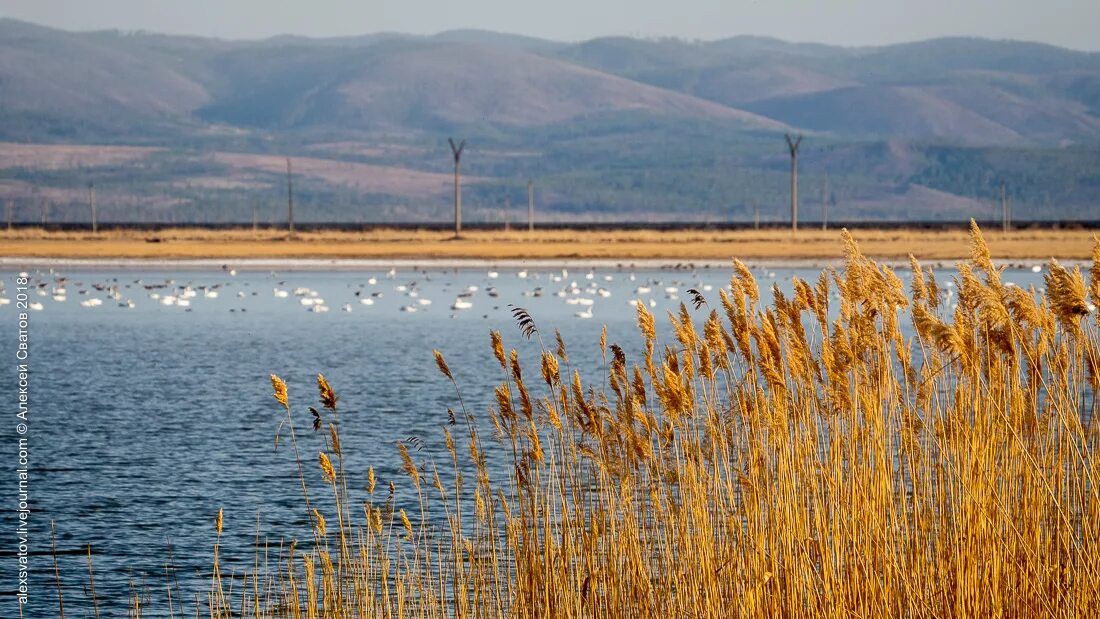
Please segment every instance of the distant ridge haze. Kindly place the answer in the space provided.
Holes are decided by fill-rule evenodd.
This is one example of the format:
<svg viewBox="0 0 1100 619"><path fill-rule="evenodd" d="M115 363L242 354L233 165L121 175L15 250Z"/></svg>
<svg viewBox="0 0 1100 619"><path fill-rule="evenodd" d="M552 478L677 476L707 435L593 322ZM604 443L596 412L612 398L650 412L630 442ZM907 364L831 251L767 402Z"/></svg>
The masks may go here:
<svg viewBox="0 0 1100 619"><path fill-rule="evenodd" d="M469 138L470 213L497 218L506 200L521 204L527 177L541 178L540 200L547 218L632 218L633 214L744 218L761 204L781 203L786 165L781 133L791 131L808 134L803 181L814 188L828 172L835 217L947 218L992 200L1002 178L1010 181L1015 202L1046 213L1093 213L1100 185L1100 54L1025 42L951 38L875 47L844 47L743 36L704 42L607 37L571 43L477 30L454 30L427 37L386 33L316 39L289 35L248 42L146 33L70 32L2 18L0 32L0 141L34 144L99 144L155 147L136 169L112 168L118 199L130 217L231 218L250 212L249 202L273 199L280 181L271 158L292 155L312 158L301 199L318 201L317 217L341 218L359 203L373 205L354 216L364 220L433 218L429 203L447 194L437 174L446 174L445 136ZM28 205L35 190L75 199L81 165L50 173L33 166L0 169L0 194ZM212 200L232 205L217 212L199 203ZM346 169L377 176L353 183ZM769 205L766 217L783 217ZM48 148L35 161L54 157Z"/></svg>
<svg viewBox="0 0 1100 619"><path fill-rule="evenodd" d="M407 32L422 35L473 27L502 32L513 32L545 39L575 42L606 36L667 37L712 41L739 34L760 34L793 41L816 41L845 45L885 45L955 35L1000 39L1035 40L1072 48L1100 51L1094 25L1100 22L1100 4L1075 0L966 0L924 0L918 3L907 0L787 0L778 3L758 0L681 0L672 4L661 0L559 0L553 3L519 2L512 0L412 0L396 1L322 0L310 3L263 0L95 0L0 0L0 15L77 31L112 28L255 40L286 33L316 37L354 36L362 32Z"/></svg>
<svg viewBox="0 0 1100 619"><path fill-rule="evenodd" d="M298 129L327 125L350 129L440 129L471 124L511 126L547 125L590 114L630 112L730 120L761 129L793 127L822 132L961 141L968 144L1087 141L1100 138L1100 55L1038 44L970 39L946 39L876 48L848 48L784 42L763 37L739 37L703 43L611 37L571 44L472 30L446 32L430 37L384 34L328 39L278 37L254 43L149 34L71 33L4 19L0 24L0 107L52 127L73 123L119 130L135 119L156 124L214 122L253 128Z"/></svg>

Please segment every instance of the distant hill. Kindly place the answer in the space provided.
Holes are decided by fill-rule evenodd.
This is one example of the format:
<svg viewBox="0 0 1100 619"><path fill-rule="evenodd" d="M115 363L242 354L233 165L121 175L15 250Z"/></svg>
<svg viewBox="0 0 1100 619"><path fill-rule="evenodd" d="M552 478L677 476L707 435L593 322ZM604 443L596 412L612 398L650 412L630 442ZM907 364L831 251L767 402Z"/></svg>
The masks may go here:
<svg viewBox="0 0 1100 619"><path fill-rule="evenodd" d="M755 114L532 53L494 45L432 41L389 41L364 48L320 49L289 47L239 49L219 59L235 86L215 102L194 110L204 120L247 126L293 128L327 126L348 129L441 129L468 124L505 127L547 125L591 114L624 111L639 111L660 115L740 121L759 128L782 129L783 124Z"/></svg>
<svg viewBox="0 0 1100 619"><path fill-rule="evenodd" d="M479 30L450 31L427 37L388 33L324 39L289 36L243 41L107 31L75 33L0 18L0 141L23 144L0 154L0 199L13 199L27 218L42 195L63 202L78 202L89 177L96 176L106 210L119 218L225 220L249 217L253 203L280 200L280 160L299 156L304 218L430 220L446 209L447 135L461 135L470 141L468 201L472 217L504 218L503 205L525 201L526 178L538 178L545 217L582 219L745 219L764 203L766 217L782 218L787 164L781 133L804 132L803 180L812 189L829 180L829 195L803 189L807 201L829 200L836 217L953 218L992 200L1005 180L1012 198L1039 218L1100 217L1100 55L1025 42L952 38L881 47L851 48L746 36L706 42L606 37L574 44ZM144 147L121 158L67 146ZM69 158L64 166L43 167L61 152ZM80 217L76 208L55 215Z"/></svg>

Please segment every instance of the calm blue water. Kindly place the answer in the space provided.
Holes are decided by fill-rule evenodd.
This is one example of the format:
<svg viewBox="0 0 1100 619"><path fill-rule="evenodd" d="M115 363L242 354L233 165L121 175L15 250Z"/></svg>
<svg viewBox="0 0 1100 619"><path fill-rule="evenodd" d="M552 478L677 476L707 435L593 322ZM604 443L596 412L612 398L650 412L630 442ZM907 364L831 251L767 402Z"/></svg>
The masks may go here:
<svg viewBox="0 0 1100 619"><path fill-rule="evenodd" d="M666 271L597 270L589 280L586 271L532 270L525 279L508 269L491 279L485 270L433 271L321 272L127 271L31 272L30 276L47 294L30 297L44 309L30 312L30 499L31 594L25 617L54 617L58 607L50 546L50 522L55 522L58 551L74 553L92 545L97 599L106 616L124 614L132 584L149 595L146 616L167 616L167 582L177 582L192 614L195 593L205 594L213 550L215 513L224 506L223 572L250 568L258 525L275 558L279 542L310 537L290 444L274 445L283 409L272 399L268 375L275 371L288 381L302 450L311 476L322 439L310 431L307 405L317 405L314 376L323 371L339 393L344 445L353 481L364 484L367 465L374 465L383 489L389 479L407 487L393 441L420 436L426 447L416 457L425 461L441 453L448 408L459 409L453 388L436 370L431 349L443 351L461 387L469 411L481 419L502 373L489 348L488 330L501 329L507 346L519 348L531 383L538 379L537 344L522 339L509 313L508 303L529 308L552 348L555 327L565 335L572 367L596 377L601 365L597 343L602 324L633 360L639 349L630 298L653 299L658 317L680 304L664 288L700 288L717 307L717 289L728 282L728 270ZM16 617L16 549L15 406L17 311L13 303L0 306L0 393L6 397L2 424L7 522L0 573L0 617ZM90 610L86 555L64 554L58 558L67 615L81 618ZM816 280L817 270L765 269L757 272L763 290L774 281L789 291L792 275ZM569 296L593 299L591 320L573 316L586 308L553 294L573 281L583 289L606 288L608 298L591 291ZM331 311L315 314L293 293L297 287L314 291ZM165 304L149 295L179 295L187 286L196 291L188 307ZM1040 273L1008 271L1004 277L1021 285L1041 285ZM467 310L449 309L458 294L473 286ZM16 272L1 272L6 298L13 298ZM65 278L66 300L56 302L49 293ZM216 286L217 298L207 298L201 289ZM99 307L81 306L90 299L101 299ZM416 313L401 312L400 307L416 304ZM650 293L635 294L638 286L650 286ZM543 296L528 296L539 286Z"/></svg>

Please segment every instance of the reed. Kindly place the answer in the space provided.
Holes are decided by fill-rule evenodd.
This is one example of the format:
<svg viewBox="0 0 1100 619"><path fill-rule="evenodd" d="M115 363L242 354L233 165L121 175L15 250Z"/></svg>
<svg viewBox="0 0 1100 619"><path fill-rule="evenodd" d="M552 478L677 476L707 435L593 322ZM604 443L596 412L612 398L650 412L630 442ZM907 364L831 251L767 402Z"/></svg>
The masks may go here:
<svg viewBox="0 0 1100 619"><path fill-rule="evenodd" d="M491 437L466 412L458 382L440 351L433 353L443 379L453 383L465 428L453 412L440 421L449 462L420 464L410 451L422 438L397 443L405 479L391 481L387 497L377 496L374 468L368 469L365 501L348 494L337 422L320 434L318 465L334 501L310 506L305 474L298 474L314 527L312 542L291 547L275 568L232 577L216 572L207 607L211 617L608 617L1097 616L1100 612L1100 467L1096 395L1100 382L1100 349L1094 304L1100 299L1100 241L1088 276L1052 262L1043 292L1005 285L977 226L971 226L971 258L958 266L952 298L914 258L910 292L894 272L863 256L853 238L844 232L845 265L812 282L797 280L791 298L774 288L767 304L750 270L736 261L729 287L710 300L694 290L692 306L670 314L667 335L642 303L636 309L643 354L635 360L601 335L605 377L590 386L571 368L560 333L554 350L546 348L531 314L515 308L522 334L541 348L539 371L531 381L499 332L490 333L490 348L502 370L490 415ZM297 411L283 381L271 378L291 432ZM319 375L319 396L326 413L336 416L336 391ZM490 449L509 453L507 470L497 479L486 463ZM417 496L419 513L396 506L397 482ZM916 334L908 337L900 326L909 320Z"/></svg>

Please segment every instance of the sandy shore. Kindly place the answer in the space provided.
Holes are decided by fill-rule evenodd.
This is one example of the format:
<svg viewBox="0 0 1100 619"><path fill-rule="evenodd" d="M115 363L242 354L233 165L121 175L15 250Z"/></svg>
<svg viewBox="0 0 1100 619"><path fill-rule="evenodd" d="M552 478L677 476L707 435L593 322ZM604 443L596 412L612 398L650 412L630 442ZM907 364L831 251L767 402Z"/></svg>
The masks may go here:
<svg viewBox="0 0 1100 619"><path fill-rule="evenodd" d="M539 230L534 233L473 231L456 241L446 232L406 230L377 230L364 232L318 231L289 235L284 231L180 229L152 231L110 230L93 235L87 232L50 232L33 229L0 232L0 264L11 266L48 264L122 266L135 263L213 267L231 263L236 268L285 268L290 263L302 268L373 268L384 265L409 266L428 264L477 267L484 265L579 265L692 266L727 265L732 257L756 263L817 266L837 261L844 255L840 231L805 230L795 234L780 230L698 231L601 231ZM887 262L906 261L911 253L923 262L952 262L969 255L969 234L962 229L949 231L888 230L860 230L853 233L864 254ZM1065 261L1090 260L1098 230L1024 230L1007 233L985 232L992 254L1000 260L1033 263L1055 257Z"/></svg>

